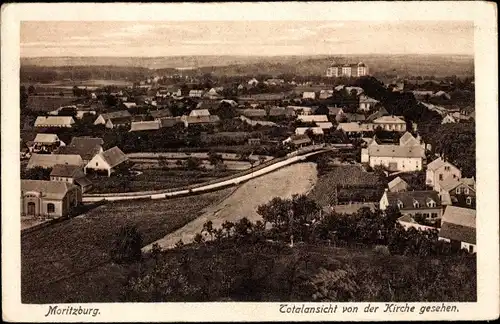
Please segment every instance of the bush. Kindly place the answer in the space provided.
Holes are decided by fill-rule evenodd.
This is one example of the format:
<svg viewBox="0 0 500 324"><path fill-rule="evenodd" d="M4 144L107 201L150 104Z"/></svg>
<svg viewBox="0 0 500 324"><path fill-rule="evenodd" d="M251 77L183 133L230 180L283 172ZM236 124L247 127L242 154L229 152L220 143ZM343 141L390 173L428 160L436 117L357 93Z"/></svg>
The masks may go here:
<svg viewBox="0 0 500 324"><path fill-rule="evenodd" d="M142 237L138 230L137 230L136 226L126 225L121 228L118 232L115 239L112 244L112 249L110 254L113 261L119 263L131 263L135 261L140 261L142 256L141 248L142 246Z"/></svg>

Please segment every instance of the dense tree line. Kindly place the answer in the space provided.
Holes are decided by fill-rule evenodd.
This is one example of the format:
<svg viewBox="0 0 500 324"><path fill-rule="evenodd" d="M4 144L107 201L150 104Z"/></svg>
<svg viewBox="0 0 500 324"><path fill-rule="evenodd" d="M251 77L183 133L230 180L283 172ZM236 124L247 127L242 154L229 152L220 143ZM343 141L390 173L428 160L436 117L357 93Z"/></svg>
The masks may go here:
<svg viewBox="0 0 500 324"><path fill-rule="evenodd" d="M276 198L258 209L264 220L253 223L244 217L236 223L225 221L220 228L215 228L211 220L205 223L201 232L195 236L194 244L186 245L180 240L174 250L162 252L158 246L154 246L148 258L142 261L141 271L130 277L124 288L123 301L219 301L226 300L249 301L396 301L474 301L476 297L475 257L467 254L451 254L446 243L439 243L435 232L407 231L394 224L398 214L392 210L386 215L364 209L353 215L322 215L315 203L304 196L295 196L290 199ZM343 241L363 244L354 250L333 249L326 244L325 239L333 243Z"/></svg>

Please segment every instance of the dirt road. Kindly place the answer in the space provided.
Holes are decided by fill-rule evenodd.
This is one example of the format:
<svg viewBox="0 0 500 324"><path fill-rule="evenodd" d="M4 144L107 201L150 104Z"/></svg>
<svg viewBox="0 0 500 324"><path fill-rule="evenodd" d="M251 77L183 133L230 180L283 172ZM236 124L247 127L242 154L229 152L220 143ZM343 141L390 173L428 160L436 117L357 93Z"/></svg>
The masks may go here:
<svg viewBox="0 0 500 324"><path fill-rule="evenodd" d="M181 238L184 243L188 243L192 242L194 235L200 232L205 222L211 220L215 228L220 227L225 220L233 222L245 217L254 222L262 218L256 212L258 206L267 202L276 197L288 198L295 194L307 193L314 185L317 179L316 165L313 163L298 163L251 180L243 184L231 195L220 203L207 207L203 215L178 230L171 233L162 239L156 241L163 249L172 248ZM151 244L143 248L145 252L151 248Z"/></svg>

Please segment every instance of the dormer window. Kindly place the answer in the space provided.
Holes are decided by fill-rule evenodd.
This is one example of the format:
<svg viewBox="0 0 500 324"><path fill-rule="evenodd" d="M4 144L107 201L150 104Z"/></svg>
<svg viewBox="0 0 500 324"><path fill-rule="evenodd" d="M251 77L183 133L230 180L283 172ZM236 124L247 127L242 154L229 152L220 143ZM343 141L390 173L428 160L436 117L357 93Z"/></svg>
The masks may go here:
<svg viewBox="0 0 500 324"><path fill-rule="evenodd" d="M397 205L399 209L402 209L403 208L403 204L402 201L398 200Z"/></svg>
<svg viewBox="0 0 500 324"><path fill-rule="evenodd" d="M413 202L413 207L415 208L419 208L419 202L415 200Z"/></svg>
<svg viewBox="0 0 500 324"><path fill-rule="evenodd" d="M427 202L427 206L430 207L436 207L436 202L432 200L430 200Z"/></svg>

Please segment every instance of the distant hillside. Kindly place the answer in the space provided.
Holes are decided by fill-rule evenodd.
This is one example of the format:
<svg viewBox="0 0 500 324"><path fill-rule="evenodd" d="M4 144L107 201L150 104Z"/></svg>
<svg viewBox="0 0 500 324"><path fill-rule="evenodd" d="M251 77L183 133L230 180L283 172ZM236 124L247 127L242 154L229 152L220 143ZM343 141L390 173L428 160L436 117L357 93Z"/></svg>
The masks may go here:
<svg viewBox="0 0 500 324"><path fill-rule="evenodd" d="M333 62L342 63L362 61L368 65L372 74L376 76L391 75L408 76L432 76L439 77L455 75L461 77L474 75L474 60L472 56L416 55L334 55L330 56L274 56L270 57L258 56L189 56L167 57L53 57L27 58L21 58L21 66L52 67L71 67L75 66L98 67L111 66L125 68L139 68L155 70L192 67L203 73L211 72L217 75L224 75L228 76L266 74L277 75L282 74L311 75L324 75L327 67Z"/></svg>

